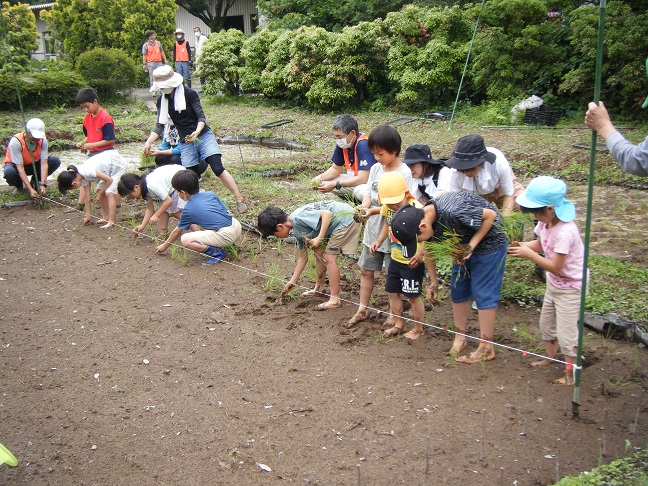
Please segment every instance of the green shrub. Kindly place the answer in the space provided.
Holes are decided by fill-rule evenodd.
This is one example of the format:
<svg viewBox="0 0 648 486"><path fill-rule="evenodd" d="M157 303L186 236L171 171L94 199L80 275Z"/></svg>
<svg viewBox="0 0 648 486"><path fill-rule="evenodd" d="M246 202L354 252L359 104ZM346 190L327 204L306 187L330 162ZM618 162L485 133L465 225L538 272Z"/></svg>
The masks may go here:
<svg viewBox="0 0 648 486"><path fill-rule="evenodd" d="M42 72L38 73L23 73L17 75L17 83L23 107L50 107L56 105L76 105L76 95L79 89L84 86L85 82L78 73L70 72ZM17 110L19 106L13 74L0 74L0 109L7 110Z"/></svg>
<svg viewBox="0 0 648 486"><path fill-rule="evenodd" d="M125 52L119 49L110 49L96 48L81 54L77 59L76 68L86 81L87 85L93 87L97 92L100 97L111 97L118 93L135 86L136 74L136 64Z"/></svg>
<svg viewBox="0 0 648 486"><path fill-rule="evenodd" d="M240 80L244 70L240 54L245 40L245 35L237 29L229 29L213 33L209 37L202 50L197 73L200 77L206 79L205 92L209 94L215 94L220 91L234 95L238 95Z"/></svg>

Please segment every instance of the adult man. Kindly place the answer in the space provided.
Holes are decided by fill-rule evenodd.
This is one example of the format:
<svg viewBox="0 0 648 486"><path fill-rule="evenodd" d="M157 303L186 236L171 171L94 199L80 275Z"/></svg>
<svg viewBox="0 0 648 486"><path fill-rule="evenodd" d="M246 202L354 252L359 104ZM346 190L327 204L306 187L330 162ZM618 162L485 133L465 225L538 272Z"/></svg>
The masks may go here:
<svg viewBox="0 0 648 486"><path fill-rule="evenodd" d="M196 65L198 62L203 49L205 42L209 39L206 35L202 33L199 26L194 27L194 31L196 39L195 48L195 55ZM201 85L205 85L205 77L200 78Z"/></svg>
<svg viewBox="0 0 648 486"><path fill-rule="evenodd" d="M47 177L59 168L61 162L59 158L48 154L48 146L46 138L44 122L37 118L32 118L25 124L25 131L12 136L8 144L4 168L4 177L9 185L15 187L15 192L21 192L26 187L30 195L34 200L47 193ZM32 176L38 183L40 194L30 183L28 176Z"/></svg>
<svg viewBox="0 0 648 486"><path fill-rule="evenodd" d="M148 70L151 87L153 84L153 71L160 66L167 63L166 57L163 49L159 41L157 41L155 32L151 31L146 32L147 41L142 46L142 53L143 67L144 71Z"/></svg>
<svg viewBox="0 0 648 486"><path fill-rule="evenodd" d="M370 170L376 160L367 143L367 136L359 131L357 120L349 114L343 114L336 117L333 123L332 129L337 145L331 159L333 163L329 169L313 178L313 181L320 184L315 189L323 193L332 192L343 199L355 199L358 204L362 202ZM342 173L346 167L346 173Z"/></svg>
<svg viewBox="0 0 648 486"><path fill-rule="evenodd" d="M174 44L174 55L175 71L181 74L184 78L187 86L191 88L191 77L190 73L191 59L191 50L189 42L185 38L185 32L179 28L175 32L176 40Z"/></svg>
<svg viewBox="0 0 648 486"><path fill-rule="evenodd" d="M648 177L648 135L641 144L636 145L626 139L620 134L612 123L604 104L601 101L598 106L591 101L588 106L588 110L585 117L585 123L591 128L597 132L605 139L607 147L612 155L619 163L621 169L631 174L644 177Z"/></svg>

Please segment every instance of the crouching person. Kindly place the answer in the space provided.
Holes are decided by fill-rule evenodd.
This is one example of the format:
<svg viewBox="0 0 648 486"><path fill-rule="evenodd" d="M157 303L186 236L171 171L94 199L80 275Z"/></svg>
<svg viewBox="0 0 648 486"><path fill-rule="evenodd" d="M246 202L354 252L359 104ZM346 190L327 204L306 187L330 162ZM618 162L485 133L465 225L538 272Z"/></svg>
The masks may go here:
<svg viewBox="0 0 648 486"><path fill-rule="evenodd" d="M181 213L179 223L164 242L156 248L157 253L162 253L185 231L191 229L192 231L182 235L181 242L186 248L204 254L211 258L202 264L207 265L216 264L225 258L227 254L224 248L230 245L236 245L240 240L242 233L241 225L237 219L233 217L226 206L214 192L200 192L198 176L195 172L188 170L178 171L172 178L171 185L177 191L178 197L187 202Z"/></svg>

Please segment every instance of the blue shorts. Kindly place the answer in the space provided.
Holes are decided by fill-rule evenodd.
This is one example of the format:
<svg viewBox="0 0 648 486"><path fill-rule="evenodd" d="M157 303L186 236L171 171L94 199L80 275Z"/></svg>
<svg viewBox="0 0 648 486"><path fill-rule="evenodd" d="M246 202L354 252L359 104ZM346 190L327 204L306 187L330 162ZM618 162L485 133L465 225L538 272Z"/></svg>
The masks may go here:
<svg viewBox="0 0 648 486"><path fill-rule="evenodd" d="M209 128L199 136L199 141L189 142L179 142L181 153L181 164L186 168L198 165L199 160L204 160L208 157L215 154L221 154L221 151L214 135Z"/></svg>
<svg viewBox="0 0 648 486"><path fill-rule="evenodd" d="M507 247L503 246L500 250L491 253L478 255L473 254L463 265L453 264L451 282L451 298L453 303L460 303L472 299L474 300L479 310L488 310L498 306L500 298L500 293L505 267Z"/></svg>

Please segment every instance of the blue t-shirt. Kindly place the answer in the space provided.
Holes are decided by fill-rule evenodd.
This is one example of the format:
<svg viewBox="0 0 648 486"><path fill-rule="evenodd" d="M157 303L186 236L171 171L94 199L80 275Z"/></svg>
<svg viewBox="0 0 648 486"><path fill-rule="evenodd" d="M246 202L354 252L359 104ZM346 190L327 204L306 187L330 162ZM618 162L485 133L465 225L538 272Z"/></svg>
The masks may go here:
<svg viewBox="0 0 648 486"><path fill-rule="evenodd" d="M371 150L369 149L367 140L361 140L357 142L357 155L359 160L358 167L357 167L359 171L368 170L377 162ZM342 149L337 146L336 147L331 158L333 164L344 167L345 164L344 159L343 150L347 151L352 168L355 163L355 151L354 147L347 149Z"/></svg>
<svg viewBox="0 0 648 486"><path fill-rule="evenodd" d="M205 230L212 230L217 231L224 227L231 226L232 222L232 217L224 203L219 198L214 192L200 192L190 198L183 209L177 227L183 230L188 230L192 224L197 224Z"/></svg>
<svg viewBox="0 0 648 486"><path fill-rule="evenodd" d="M352 207L345 203L337 201L322 201L308 204L299 208L289 215L289 219L293 226L293 233L297 241L297 245L299 249L304 248L303 235L311 239L317 237L321 228L321 218L320 211L327 210L333 213L331 221L324 237L328 238L338 229L353 223L353 217L354 211Z"/></svg>

